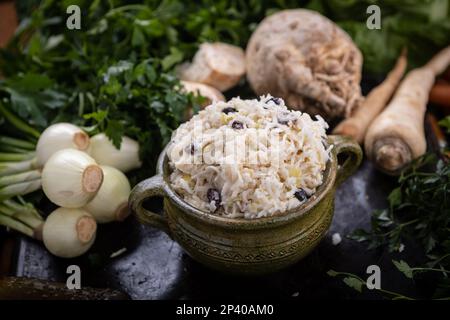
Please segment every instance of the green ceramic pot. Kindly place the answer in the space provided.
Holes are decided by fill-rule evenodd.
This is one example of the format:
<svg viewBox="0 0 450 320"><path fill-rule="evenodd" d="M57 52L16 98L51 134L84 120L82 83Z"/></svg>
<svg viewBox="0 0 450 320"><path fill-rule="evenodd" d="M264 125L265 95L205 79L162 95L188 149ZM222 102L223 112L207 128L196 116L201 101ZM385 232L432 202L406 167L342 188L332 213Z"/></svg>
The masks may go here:
<svg viewBox="0 0 450 320"><path fill-rule="evenodd" d="M160 155L157 166L157 175L141 182L132 190L130 197L130 207L141 223L155 227L165 232L174 240L179 243L192 258L207 266L227 273L253 275L274 272L297 262L313 250L325 235L331 223L334 210L334 196L336 188L358 168L362 158L362 151L358 144L352 140L338 136L329 136L329 143L334 145L331 158L324 173L324 182L307 202L278 216L249 220L241 218L229 218L213 215L195 208L184 201L172 188L169 181L170 170L165 150ZM143 202L152 197L164 197L164 215L159 215L142 207Z"/></svg>

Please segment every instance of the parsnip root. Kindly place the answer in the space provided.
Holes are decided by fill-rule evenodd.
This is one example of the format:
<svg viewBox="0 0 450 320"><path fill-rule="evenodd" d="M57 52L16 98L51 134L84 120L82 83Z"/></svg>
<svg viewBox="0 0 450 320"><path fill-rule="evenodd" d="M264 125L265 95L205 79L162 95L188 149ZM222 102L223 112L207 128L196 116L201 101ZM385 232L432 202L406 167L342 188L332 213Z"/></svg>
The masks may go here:
<svg viewBox="0 0 450 320"><path fill-rule="evenodd" d="M344 120L333 130L333 134L345 135L351 137L361 144L363 143L365 135L370 124L386 106L404 74L407 64L406 51L404 50L398 59L396 64L384 81L372 90L352 116Z"/></svg>
<svg viewBox="0 0 450 320"><path fill-rule="evenodd" d="M426 152L426 143L424 129L424 117L429 94L435 78L438 74L443 72L450 63L450 46L440 52L429 61L425 66L410 71L400 85L392 100L385 110L378 116L369 128L365 138L365 145L366 155L373 160L376 166L381 170L389 174L395 175L400 173L402 169L414 159L422 155Z"/></svg>

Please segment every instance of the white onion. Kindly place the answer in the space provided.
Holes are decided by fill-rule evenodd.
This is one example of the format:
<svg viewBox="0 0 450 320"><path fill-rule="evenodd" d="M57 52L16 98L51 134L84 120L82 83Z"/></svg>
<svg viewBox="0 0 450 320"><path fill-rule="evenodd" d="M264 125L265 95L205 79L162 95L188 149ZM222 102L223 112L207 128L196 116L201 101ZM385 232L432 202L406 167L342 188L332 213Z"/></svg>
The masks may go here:
<svg viewBox="0 0 450 320"><path fill-rule="evenodd" d="M85 207L86 210L91 213L98 223L105 223L113 221L122 221L129 215L128 204L128 199L131 189L128 179L122 172L115 168L108 166L101 166L104 175L104 179L101 187L95 196Z"/></svg>
<svg viewBox="0 0 450 320"><path fill-rule="evenodd" d="M80 208L86 205L95 195L100 188L103 181L103 173L100 167L96 164L95 160L85 153L74 149L65 149L57 152L50 157L44 167L42 174L42 188L47 197L54 203L60 206L68 208Z"/></svg>
<svg viewBox="0 0 450 320"><path fill-rule="evenodd" d="M120 150L116 148L105 134L101 133L92 137L90 141L91 142L90 155L101 165L107 165L116 168L123 172L127 172L133 169L139 168L142 164L139 158L139 143L128 137L124 136L121 143Z"/></svg>
<svg viewBox="0 0 450 320"><path fill-rule="evenodd" d="M48 159L56 152L63 149L71 148L84 151L88 150L90 142L89 136L80 128L70 123L58 123L50 126L43 131L38 141L36 148L36 157L38 166L40 167L44 166Z"/></svg>
<svg viewBox="0 0 450 320"><path fill-rule="evenodd" d="M94 218L87 212L81 209L58 208L49 215L46 220L43 227L43 242L47 249L53 254L59 257L67 258L71 258L79 256L86 252L92 245L95 239L97 226Z"/></svg>

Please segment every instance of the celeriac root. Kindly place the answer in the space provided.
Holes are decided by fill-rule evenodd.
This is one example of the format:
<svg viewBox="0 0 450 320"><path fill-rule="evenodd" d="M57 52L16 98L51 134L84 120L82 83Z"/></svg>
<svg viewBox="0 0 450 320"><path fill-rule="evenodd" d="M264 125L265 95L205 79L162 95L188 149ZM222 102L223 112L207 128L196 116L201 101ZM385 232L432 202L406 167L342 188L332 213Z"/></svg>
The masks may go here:
<svg viewBox="0 0 450 320"><path fill-rule="evenodd" d="M246 57L247 77L252 88L258 95L269 94L283 98L289 107L307 112L311 114L319 114L328 120L335 118L348 117L361 101L361 89L359 84L361 79L362 57L361 53L348 35L334 23L330 20L316 12L304 9L282 10L265 18L251 36L246 51Z"/></svg>
<svg viewBox="0 0 450 320"><path fill-rule="evenodd" d="M177 72L181 80L190 81L209 85L221 91L225 91L235 86L245 73L245 58L244 51L239 47L224 43L217 42L213 43L205 43L201 44L199 49L195 55L192 63L182 65Z"/></svg>
<svg viewBox="0 0 450 320"><path fill-rule="evenodd" d="M204 97L206 101L199 107L203 108L215 101L225 101L225 98L221 92L215 88L205 84L195 82L187 81L181 81L183 91ZM194 111L191 105L186 110L185 119L188 120L194 115Z"/></svg>

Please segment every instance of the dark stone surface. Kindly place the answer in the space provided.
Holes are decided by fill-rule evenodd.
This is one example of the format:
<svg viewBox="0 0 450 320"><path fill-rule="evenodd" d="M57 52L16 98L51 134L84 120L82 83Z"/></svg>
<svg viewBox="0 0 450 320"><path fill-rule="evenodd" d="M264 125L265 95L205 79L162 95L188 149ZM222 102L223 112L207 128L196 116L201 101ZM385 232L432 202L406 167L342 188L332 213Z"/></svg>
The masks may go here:
<svg viewBox="0 0 450 320"><path fill-rule="evenodd" d="M336 208L332 226L325 239L309 256L290 268L277 273L260 277L247 278L224 275L208 269L200 265L187 256L180 247L160 231L139 225L132 217L122 224L102 225L99 229L97 241L88 254L78 259L66 260L53 257L38 243L24 238L20 239L17 261L16 275L48 279L65 282L67 265L76 264L81 267L83 285L98 287L110 287L122 290L135 299L217 299L222 297L231 298L290 298L295 299L328 298L380 298L380 295L371 292L360 294L349 288L339 279L329 277L326 273L329 269L356 273L366 280L366 267L375 263L381 267L382 287L414 296L419 295L411 281L402 276L391 263L392 256L385 251L366 250L366 245L344 238L347 234L356 228L367 228L370 224L370 215L372 210L385 207L387 195L395 184L395 180L376 171L369 162L365 161L359 171L342 185L336 193ZM420 261L420 257L412 244L405 244L405 251L393 255L397 259L407 259L411 262ZM339 233L343 241L336 246L332 244L331 238L333 233ZM126 252L115 258L110 258L111 253L126 247Z"/></svg>

